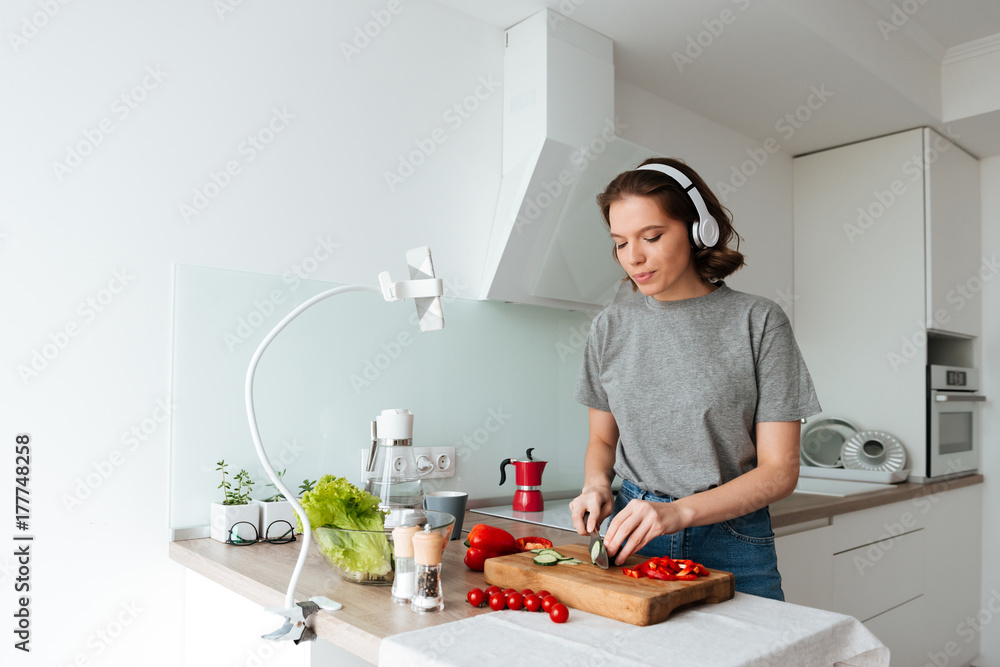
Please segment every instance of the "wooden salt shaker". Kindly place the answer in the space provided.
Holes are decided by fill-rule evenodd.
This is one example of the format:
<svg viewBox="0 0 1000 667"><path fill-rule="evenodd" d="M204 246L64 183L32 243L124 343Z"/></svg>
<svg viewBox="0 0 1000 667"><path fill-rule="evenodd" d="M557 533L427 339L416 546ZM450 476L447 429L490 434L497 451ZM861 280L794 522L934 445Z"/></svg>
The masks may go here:
<svg viewBox="0 0 1000 667"><path fill-rule="evenodd" d="M415 571L414 551L412 541L412 536L420 530L420 526L397 526L392 531L395 560L395 569L391 594L392 602L399 604L409 604L411 600L416 576Z"/></svg>

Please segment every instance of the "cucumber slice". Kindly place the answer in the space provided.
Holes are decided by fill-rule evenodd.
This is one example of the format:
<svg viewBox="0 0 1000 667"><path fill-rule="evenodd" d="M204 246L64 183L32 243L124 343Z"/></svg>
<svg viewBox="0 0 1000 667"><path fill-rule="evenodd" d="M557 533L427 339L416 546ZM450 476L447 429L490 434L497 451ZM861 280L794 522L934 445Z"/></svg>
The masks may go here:
<svg viewBox="0 0 1000 667"><path fill-rule="evenodd" d="M557 561L559 565L577 565L585 563L583 561L572 557Z"/></svg>
<svg viewBox="0 0 1000 667"><path fill-rule="evenodd" d="M550 548L546 548L548 549L543 549L539 551L539 555L550 555L555 557L560 560L567 558L566 556L555 550Z"/></svg>
<svg viewBox="0 0 1000 667"><path fill-rule="evenodd" d="M596 561L603 547L603 542L599 540L595 541L591 548L591 557L593 562L597 562Z"/></svg>
<svg viewBox="0 0 1000 667"><path fill-rule="evenodd" d="M538 565L549 566L557 564L560 560L559 558L553 555L549 554L538 554L533 558L533 562Z"/></svg>

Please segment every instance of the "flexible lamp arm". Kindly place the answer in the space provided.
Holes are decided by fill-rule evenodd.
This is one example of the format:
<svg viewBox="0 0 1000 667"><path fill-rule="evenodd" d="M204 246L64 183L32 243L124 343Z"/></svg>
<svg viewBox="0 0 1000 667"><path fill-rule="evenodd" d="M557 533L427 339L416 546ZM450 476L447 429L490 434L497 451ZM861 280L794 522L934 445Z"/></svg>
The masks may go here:
<svg viewBox="0 0 1000 667"><path fill-rule="evenodd" d="M431 278L398 282L391 282L387 271L379 275L380 288L355 285L335 287L314 296L301 304L282 319L265 337L253 355L247 373L245 387L246 407L250 430L257 454L266 473L277 489L290 503L303 526L303 537L301 549L286 592L284 608L291 608L295 605L294 592L306 559L311 540L311 525L308 517L298 500L277 474L269 460L261 440L256 420L253 399L253 382L257 365L264 352L277 335L292 321L303 312L323 300L344 293L357 292L381 293L387 301L396 301L407 298L438 299L443 295L443 283L441 279ZM426 257L429 263L429 249Z"/></svg>

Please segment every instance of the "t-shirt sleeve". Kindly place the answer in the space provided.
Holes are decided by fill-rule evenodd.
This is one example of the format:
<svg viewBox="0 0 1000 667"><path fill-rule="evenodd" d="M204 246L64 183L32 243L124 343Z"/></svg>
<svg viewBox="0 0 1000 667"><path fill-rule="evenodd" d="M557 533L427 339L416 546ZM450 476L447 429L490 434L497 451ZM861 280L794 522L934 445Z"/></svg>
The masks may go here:
<svg viewBox="0 0 1000 667"><path fill-rule="evenodd" d="M585 406L609 412L610 410L607 394L600 380L601 373L600 342L598 332L598 319L593 323L585 346L582 365L578 377L575 392L575 400Z"/></svg>
<svg viewBox="0 0 1000 667"><path fill-rule="evenodd" d="M819 413L821 409L809 372L796 342L789 321L771 327L763 334L756 364L758 395L755 423L775 421L794 421Z"/></svg>

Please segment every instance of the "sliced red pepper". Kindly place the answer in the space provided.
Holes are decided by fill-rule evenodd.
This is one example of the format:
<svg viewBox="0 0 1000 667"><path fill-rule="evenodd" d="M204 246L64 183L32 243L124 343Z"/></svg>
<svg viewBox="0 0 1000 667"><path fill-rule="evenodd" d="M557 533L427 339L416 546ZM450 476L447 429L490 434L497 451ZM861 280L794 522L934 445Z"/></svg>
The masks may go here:
<svg viewBox="0 0 1000 667"><path fill-rule="evenodd" d="M630 577L638 579L643 577L643 574L635 568L630 568L626 567L622 568L622 572L626 575Z"/></svg>
<svg viewBox="0 0 1000 667"><path fill-rule="evenodd" d="M648 577L652 579L671 581L676 580L677 576L669 572L662 569L656 570L650 570L647 574Z"/></svg>
<svg viewBox="0 0 1000 667"><path fill-rule="evenodd" d="M695 574L679 574L675 576L676 580L696 580L699 576Z"/></svg>

